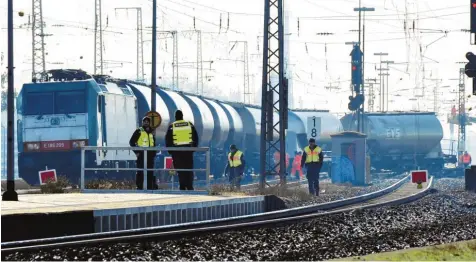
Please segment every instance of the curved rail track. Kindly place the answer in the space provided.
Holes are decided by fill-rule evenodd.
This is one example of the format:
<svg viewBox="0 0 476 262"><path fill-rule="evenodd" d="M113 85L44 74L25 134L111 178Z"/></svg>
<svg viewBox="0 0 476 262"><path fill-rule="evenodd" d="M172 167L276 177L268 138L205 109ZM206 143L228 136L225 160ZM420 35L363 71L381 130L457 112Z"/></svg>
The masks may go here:
<svg viewBox="0 0 476 262"><path fill-rule="evenodd" d="M181 224L129 230L80 235L1 243L2 257L15 252L31 251L37 249L51 249L63 247L82 246L123 242L139 242L147 240L162 241L176 239L188 236L194 236L206 233L214 233L242 229L251 229L265 227L274 227L308 220L316 218L353 210L373 208L383 206L407 203L421 198L431 191L433 176L428 182L423 189L416 190L416 185L410 182L410 174L394 184L384 189L364 195L349 198L330 202L275 211L251 215Z"/></svg>

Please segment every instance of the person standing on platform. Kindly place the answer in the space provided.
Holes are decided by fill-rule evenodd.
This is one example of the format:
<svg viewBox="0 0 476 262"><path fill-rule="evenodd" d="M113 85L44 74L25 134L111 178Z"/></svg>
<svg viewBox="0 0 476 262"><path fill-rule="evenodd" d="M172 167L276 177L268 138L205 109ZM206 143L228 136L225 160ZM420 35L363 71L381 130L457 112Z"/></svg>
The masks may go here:
<svg viewBox="0 0 476 262"><path fill-rule="evenodd" d="M231 186L233 188L236 186L239 191L241 184L241 180L242 180L245 168L245 163L244 156L243 152L237 149L236 145L232 144L230 147L230 151L227 158L227 165L226 165L224 173L228 175Z"/></svg>
<svg viewBox="0 0 476 262"><path fill-rule="evenodd" d="M166 143L166 147L198 147L198 135L194 126L191 122L183 120L183 114L181 110L177 110L175 113L175 122L169 125L165 138ZM169 151L169 154L172 156L174 168L179 169L193 169L193 155L194 151ZM194 172L192 171L177 171L179 179L180 190L193 190Z"/></svg>
<svg viewBox="0 0 476 262"><path fill-rule="evenodd" d="M142 126L134 131L130 139L129 144L132 147L155 147L155 138L153 133L153 129L150 127L151 119L147 116L142 119ZM157 189L156 180L154 174L155 173L151 170L147 172L147 189L151 190L153 189ZM136 164L136 168L144 168L144 151L133 150L137 157ZM155 159L156 151L147 151L147 168L154 168ZM143 171L137 171L136 176L136 183L137 189L141 190L143 189L144 175Z"/></svg>
<svg viewBox="0 0 476 262"><path fill-rule="evenodd" d="M316 145L314 137L309 140L309 145L305 147L301 161L301 167L306 166L307 171L306 174L308 180L309 190L309 194L319 196L319 174L322 167L323 161L323 156L322 149Z"/></svg>

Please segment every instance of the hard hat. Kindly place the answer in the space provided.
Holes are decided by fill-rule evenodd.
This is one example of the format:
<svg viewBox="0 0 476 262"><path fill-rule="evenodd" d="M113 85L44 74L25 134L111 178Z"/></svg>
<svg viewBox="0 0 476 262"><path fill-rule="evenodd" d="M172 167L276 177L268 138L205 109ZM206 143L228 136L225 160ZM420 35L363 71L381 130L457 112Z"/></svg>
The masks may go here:
<svg viewBox="0 0 476 262"><path fill-rule="evenodd" d="M314 142L315 143L316 142L314 138L310 138L309 141L309 143Z"/></svg>
<svg viewBox="0 0 476 262"><path fill-rule="evenodd" d="M145 116L144 118L143 116L142 122L144 122L144 120L148 120L150 124L151 120L152 119L148 116Z"/></svg>
<svg viewBox="0 0 476 262"><path fill-rule="evenodd" d="M230 145L230 150L234 149L238 149L237 148L235 144L231 144L233 145Z"/></svg>

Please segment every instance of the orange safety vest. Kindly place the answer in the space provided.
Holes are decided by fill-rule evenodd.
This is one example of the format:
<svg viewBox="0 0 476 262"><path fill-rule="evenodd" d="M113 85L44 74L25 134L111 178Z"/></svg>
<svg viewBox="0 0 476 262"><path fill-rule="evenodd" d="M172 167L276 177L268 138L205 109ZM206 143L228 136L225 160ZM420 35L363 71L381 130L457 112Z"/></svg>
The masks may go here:
<svg viewBox="0 0 476 262"><path fill-rule="evenodd" d="M469 154L466 154L462 155L462 162L465 164L469 164L471 160L471 156Z"/></svg>
<svg viewBox="0 0 476 262"><path fill-rule="evenodd" d="M294 159L293 166L298 170L302 169L301 168L302 155L296 155Z"/></svg>

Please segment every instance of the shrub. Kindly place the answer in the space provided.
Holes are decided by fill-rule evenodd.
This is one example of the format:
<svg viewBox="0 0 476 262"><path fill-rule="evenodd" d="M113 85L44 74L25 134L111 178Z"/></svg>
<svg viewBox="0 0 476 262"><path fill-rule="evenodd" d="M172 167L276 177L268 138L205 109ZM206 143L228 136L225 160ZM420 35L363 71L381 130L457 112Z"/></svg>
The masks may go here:
<svg viewBox="0 0 476 262"><path fill-rule="evenodd" d="M55 182L51 179L47 179L46 184L40 186L41 192L44 193L64 193L66 188L71 186L71 184L69 180L64 176L58 176L57 178L57 182Z"/></svg>

